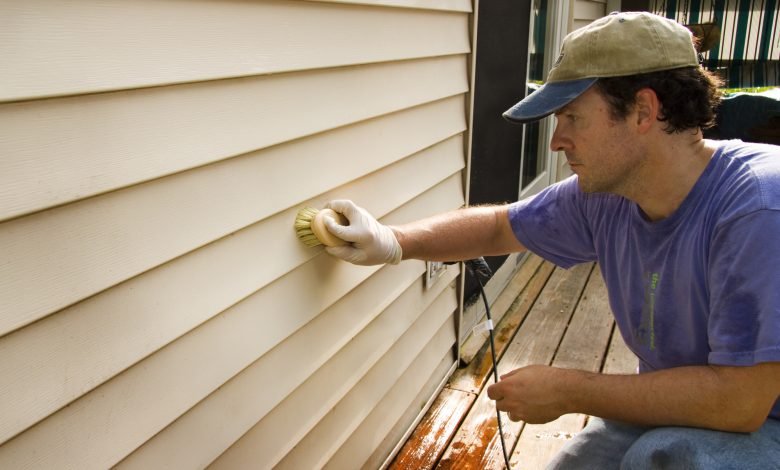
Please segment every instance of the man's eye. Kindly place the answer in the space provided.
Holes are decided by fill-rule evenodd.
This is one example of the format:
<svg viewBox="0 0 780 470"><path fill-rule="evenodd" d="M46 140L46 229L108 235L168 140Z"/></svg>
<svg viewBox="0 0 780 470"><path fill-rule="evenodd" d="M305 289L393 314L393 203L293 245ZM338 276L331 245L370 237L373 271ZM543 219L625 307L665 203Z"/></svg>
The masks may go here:
<svg viewBox="0 0 780 470"><path fill-rule="evenodd" d="M578 117L573 114L569 113L558 113L554 115L556 120L560 121L562 119L570 123L573 123L577 121Z"/></svg>

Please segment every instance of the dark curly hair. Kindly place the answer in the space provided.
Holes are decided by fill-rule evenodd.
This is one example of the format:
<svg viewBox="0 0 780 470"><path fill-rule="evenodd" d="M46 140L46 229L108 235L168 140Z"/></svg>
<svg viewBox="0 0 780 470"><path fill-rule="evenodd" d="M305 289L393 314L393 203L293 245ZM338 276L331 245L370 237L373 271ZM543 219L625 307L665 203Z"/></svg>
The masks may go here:
<svg viewBox="0 0 780 470"><path fill-rule="evenodd" d="M661 103L661 116L659 120L666 123L665 132L671 134L693 129L707 129L715 124L715 111L721 100L721 94L718 88L722 85L722 80L712 73L700 67L688 67L621 77L600 78L596 83L596 88L609 104L611 118L616 121L625 119L631 108L636 102L636 93L643 88L650 88L655 92Z"/></svg>

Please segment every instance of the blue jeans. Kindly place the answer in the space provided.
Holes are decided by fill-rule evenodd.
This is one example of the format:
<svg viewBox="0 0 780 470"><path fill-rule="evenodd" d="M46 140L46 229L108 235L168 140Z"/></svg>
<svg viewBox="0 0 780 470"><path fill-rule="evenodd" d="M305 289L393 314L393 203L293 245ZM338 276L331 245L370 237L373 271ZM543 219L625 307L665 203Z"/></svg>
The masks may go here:
<svg viewBox="0 0 780 470"><path fill-rule="evenodd" d="M551 469L601 470L614 469L629 470L662 469L688 470L701 469L758 469L763 470L780 469L780 420L768 419L761 429L751 434L732 433L684 427L667 427L647 428L591 417L587 426L564 447L546 468Z"/></svg>

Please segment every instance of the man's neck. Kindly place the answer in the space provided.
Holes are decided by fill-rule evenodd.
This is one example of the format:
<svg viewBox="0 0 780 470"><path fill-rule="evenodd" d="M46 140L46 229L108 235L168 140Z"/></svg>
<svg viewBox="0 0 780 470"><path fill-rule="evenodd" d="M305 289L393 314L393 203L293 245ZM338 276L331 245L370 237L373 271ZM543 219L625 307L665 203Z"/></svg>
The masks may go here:
<svg viewBox="0 0 780 470"><path fill-rule="evenodd" d="M714 142L703 139L700 130L694 134L686 133L660 135L648 149L648 164L641 169L633 193L625 196L638 204L649 220L656 221L669 217L678 209L704 171L715 150Z"/></svg>

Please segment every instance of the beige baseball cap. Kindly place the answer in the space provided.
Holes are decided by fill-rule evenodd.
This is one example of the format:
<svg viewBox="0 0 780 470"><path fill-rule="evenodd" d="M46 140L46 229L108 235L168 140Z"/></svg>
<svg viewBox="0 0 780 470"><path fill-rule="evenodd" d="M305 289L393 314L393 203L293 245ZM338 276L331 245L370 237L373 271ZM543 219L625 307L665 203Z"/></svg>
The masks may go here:
<svg viewBox="0 0 780 470"><path fill-rule="evenodd" d="M673 20L645 12L616 12L592 22L587 26L572 32L566 36L559 56L549 73L547 82L504 113L504 117L512 122L525 123L538 120L560 109L578 97L594 84L598 78L624 76L688 67L699 67L699 62L689 30Z"/></svg>

